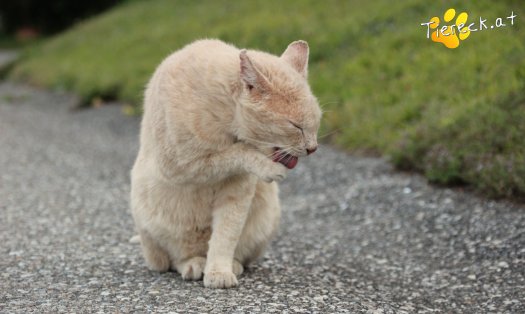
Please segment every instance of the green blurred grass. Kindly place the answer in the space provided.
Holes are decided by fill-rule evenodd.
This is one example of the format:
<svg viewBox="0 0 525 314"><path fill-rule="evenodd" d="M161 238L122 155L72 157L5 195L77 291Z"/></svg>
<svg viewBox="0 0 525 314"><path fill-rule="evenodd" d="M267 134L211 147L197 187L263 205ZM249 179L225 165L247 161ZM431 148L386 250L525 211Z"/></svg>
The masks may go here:
<svg viewBox="0 0 525 314"><path fill-rule="evenodd" d="M525 196L525 29L522 24L525 10L519 1L499 1L482 0L470 3L462 1L288 1L132 1L79 25L64 33L25 51L24 58L12 71L11 78L47 87L72 90L88 101L98 97L121 99L139 107L145 83L157 64L171 52L198 38L219 38L242 47L256 48L278 54L294 39L306 39L311 45L310 82L326 112L322 133L328 133L330 140L350 150L377 152L389 155L398 167L422 171L431 181L442 183L467 183L492 196ZM514 26L474 33L456 49L452 50L425 38L426 29L419 25L435 15L441 17L450 6L469 13L469 21L475 21L481 16L491 21L498 17L507 17L513 10L517 16Z"/></svg>

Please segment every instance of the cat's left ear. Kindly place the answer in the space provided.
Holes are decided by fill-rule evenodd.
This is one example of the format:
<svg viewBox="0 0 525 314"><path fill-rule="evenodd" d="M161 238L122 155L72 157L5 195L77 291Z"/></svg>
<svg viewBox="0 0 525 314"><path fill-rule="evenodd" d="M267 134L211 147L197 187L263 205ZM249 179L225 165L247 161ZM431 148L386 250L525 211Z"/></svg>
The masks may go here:
<svg viewBox="0 0 525 314"><path fill-rule="evenodd" d="M281 58L287 62L305 78L307 77L307 72L309 51L309 47L307 42L302 40L292 42L287 48L281 56Z"/></svg>
<svg viewBox="0 0 525 314"><path fill-rule="evenodd" d="M264 76L260 73L249 58L245 49L240 51L240 72L241 78L246 85L250 92L255 91L261 92L266 90L268 85L266 80Z"/></svg>

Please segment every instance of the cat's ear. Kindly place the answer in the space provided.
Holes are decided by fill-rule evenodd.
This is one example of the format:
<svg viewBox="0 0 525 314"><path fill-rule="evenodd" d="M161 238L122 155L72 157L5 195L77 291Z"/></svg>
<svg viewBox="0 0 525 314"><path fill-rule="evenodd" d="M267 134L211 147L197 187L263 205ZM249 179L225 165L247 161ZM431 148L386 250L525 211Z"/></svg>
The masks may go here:
<svg viewBox="0 0 525 314"><path fill-rule="evenodd" d="M307 72L309 51L309 47L307 42L302 40L292 42L287 48L281 56L281 58L287 62L305 78L307 77Z"/></svg>
<svg viewBox="0 0 525 314"><path fill-rule="evenodd" d="M266 85L266 80L260 72L256 68L248 56L246 50L244 49L240 51L240 75L242 80L247 88L251 91L254 89L261 91L265 90Z"/></svg>

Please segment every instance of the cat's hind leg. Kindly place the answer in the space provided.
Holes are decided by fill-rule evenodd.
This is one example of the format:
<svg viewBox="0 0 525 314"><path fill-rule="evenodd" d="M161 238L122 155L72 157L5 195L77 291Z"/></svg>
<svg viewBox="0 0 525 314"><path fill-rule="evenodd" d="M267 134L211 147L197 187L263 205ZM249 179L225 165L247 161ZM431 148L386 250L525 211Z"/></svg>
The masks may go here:
<svg viewBox="0 0 525 314"><path fill-rule="evenodd" d="M256 259L261 256L270 240L277 232L279 225L281 215L278 194L278 187L276 183L267 183L260 180L257 184L255 194L252 200L251 207L248 217L235 252L235 259L245 266Z"/></svg>
<svg viewBox="0 0 525 314"><path fill-rule="evenodd" d="M240 276L244 271L244 267L240 262L235 259L233 261L232 267L232 271L236 276Z"/></svg>
<svg viewBox="0 0 525 314"><path fill-rule="evenodd" d="M200 256L196 256L188 259L182 262L173 265L175 269L179 272L184 280L198 280L202 278L204 270L206 263L206 258Z"/></svg>
<svg viewBox="0 0 525 314"><path fill-rule="evenodd" d="M148 266L152 270L162 272L168 271L170 267L170 261L168 253L164 249L158 245L152 237L145 231L140 231L140 241L144 257Z"/></svg>

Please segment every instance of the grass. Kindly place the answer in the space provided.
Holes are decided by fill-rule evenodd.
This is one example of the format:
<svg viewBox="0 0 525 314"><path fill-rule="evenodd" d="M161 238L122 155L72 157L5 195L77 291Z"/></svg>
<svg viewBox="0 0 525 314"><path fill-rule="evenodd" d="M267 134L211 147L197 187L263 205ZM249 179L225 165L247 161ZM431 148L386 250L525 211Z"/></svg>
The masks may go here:
<svg viewBox="0 0 525 314"><path fill-rule="evenodd" d="M322 133L331 133L330 140L350 150L378 152L390 156L397 166L404 169L416 169L424 173L431 181L441 183L466 183L491 196L525 196L525 29L523 25L525 10L519 1L498 1L482 0L471 3L460 1L306 1L158 1L130 1L97 17L77 25L68 31L26 50L22 60L11 73L11 78L47 87L74 90L88 102L96 98L118 98L140 108L143 87L157 64L171 52L198 38L219 38L242 47L250 47L280 54L290 41L301 38L311 43L310 82L326 112ZM517 17L513 26L474 33L456 49L448 49L427 39L425 27L420 25L434 16L441 16L450 6L469 13L469 21L477 21L480 16L491 22L498 17L507 17L513 10Z"/></svg>

